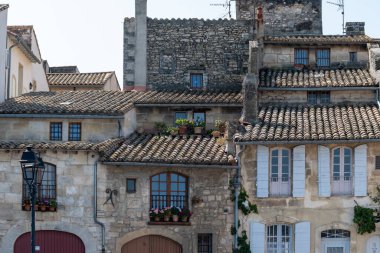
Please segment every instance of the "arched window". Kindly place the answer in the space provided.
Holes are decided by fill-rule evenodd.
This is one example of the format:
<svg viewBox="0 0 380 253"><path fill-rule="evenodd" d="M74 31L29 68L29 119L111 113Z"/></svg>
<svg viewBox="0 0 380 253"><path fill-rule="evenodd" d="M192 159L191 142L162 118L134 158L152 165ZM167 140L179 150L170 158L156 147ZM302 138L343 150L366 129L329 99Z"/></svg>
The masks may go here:
<svg viewBox="0 0 380 253"><path fill-rule="evenodd" d="M167 207L174 206L182 208L184 207L188 207L188 178L183 175L177 173L171 172L167 172L163 173L157 174L151 177L151 208L162 208Z"/></svg>
<svg viewBox="0 0 380 253"><path fill-rule="evenodd" d="M271 156L270 165L271 170L270 173L270 196L290 196L291 185L290 158L291 160L290 154L290 150L283 148L277 148L271 150Z"/></svg>
<svg viewBox="0 0 380 253"><path fill-rule="evenodd" d="M323 253L349 253L350 251L350 231L339 229L329 229L331 230L326 230L321 232L322 252Z"/></svg>
<svg viewBox="0 0 380 253"><path fill-rule="evenodd" d="M333 149L332 157L333 155L332 164L332 194L337 195L348 195L352 194L353 190L352 183L352 149L345 147L340 147Z"/></svg>

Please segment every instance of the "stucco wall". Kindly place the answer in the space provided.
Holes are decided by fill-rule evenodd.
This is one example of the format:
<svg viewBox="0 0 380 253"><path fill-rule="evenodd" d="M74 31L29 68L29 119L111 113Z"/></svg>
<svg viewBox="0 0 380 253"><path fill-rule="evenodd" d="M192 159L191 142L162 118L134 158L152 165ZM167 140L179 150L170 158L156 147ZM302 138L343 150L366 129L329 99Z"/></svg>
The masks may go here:
<svg viewBox="0 0 380 253"><path fill-rule="evenodd" d="M5 73L6 69L7 53L6 54L7 33L7 14L8 10L6 9L2 11L0 11L0 49L1 47L0 54L0 73L4 73L5 74L0 75L0 103L4 101L6 96L6 77Z"/></svg>
<svg viewBox="0 0 380 253"><path fill-rule="evenodd" d="M242 167L243 183L252 199L259 207L259 214L250 216L248 219L266 224L294 224L301 221L309 221L311 224L311 252L320 253L320 236L321 231L329 229L345 229L351 231L351 252L366 252L365 249L368 238L375 235L380 235L380 225L377 225L376 232L371 234L359 235L356 232L356 226L352 222L355 204L354 199L362 206L374 206L369 197L338 196L334 196L326 198L318 196L318 155L317 145L306 145L306 179L305 198L281 197L256 198L256 193L257 162L256 153L256 146L250 145L245 149L242 159ZM372 194L376 193L376 187L380 179L380 173L375 170L375 156L380 156L380 149L376 143L368 143L367 166L368 193ZM353 148L362 144L346 144L347 147ZM344 145L324 145L331 149L335 147ZM279 147L294 148L294 146L281 146ZM269 148L277 147L272 145Z"/></svg>

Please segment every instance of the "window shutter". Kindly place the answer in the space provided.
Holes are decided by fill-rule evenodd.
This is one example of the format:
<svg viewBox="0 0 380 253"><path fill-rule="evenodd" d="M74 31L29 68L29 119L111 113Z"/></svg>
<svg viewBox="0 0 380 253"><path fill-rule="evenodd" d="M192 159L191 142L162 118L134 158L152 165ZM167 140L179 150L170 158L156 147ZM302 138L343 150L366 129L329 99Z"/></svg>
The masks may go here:
<svg viewBox="0 0 380 253"><path fill-rule="evenodd" d="M253 222L251 222L250 225L250 248L252 253L264 253L265 251L265 225L261 223Z"/></svg>
<svg viewBox="0 0 380 253"><path fill-rule="evenodd" d="M269 170L269 148L264 146L258 145L257 148L257 184L256 182L257 190L257 197L268 197L268 193L269 189L268 184L269 184L268 180Z"/></svg>
<svg viewBox="0 0 380 253"><path fill-rule="evenodd" d="M303 146L298 146L293 149L293 197L304 197L305 193L305 145L301 145Z"/></svg>
<svg viewBox="0 0 380 253"><path fill-rule="evenodd" d="M322 197L329 197L331 196L330 175L330 152L329 148L322 146L318 145L318 178L319 196Z"/></svg>
<svg viewBox="0 0 380 253"><path fill-rule="evenodd" d="M354 161L354 192L355 196L367 196L367 145L362 145L355 148Z"/></svg>
<svg viewBox="0 0 380 253"><path fill-rule="evenodd" d="M310 253L310 222L301 222L296 224L295 225L295 253Z"/></svg>

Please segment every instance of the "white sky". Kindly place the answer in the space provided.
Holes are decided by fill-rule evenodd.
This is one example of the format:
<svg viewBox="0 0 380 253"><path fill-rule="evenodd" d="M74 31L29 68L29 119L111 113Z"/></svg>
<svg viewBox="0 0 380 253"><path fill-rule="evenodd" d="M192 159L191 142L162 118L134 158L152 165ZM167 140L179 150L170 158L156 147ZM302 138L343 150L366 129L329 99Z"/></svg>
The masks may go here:
<svg viewBox="0 0 380 253"><path fill-rule="evenodd" d="M123 23L124 17L134 17L134 0L18 0L8 0L9 7L8 12L8 25L34 25L43 59L48 60L50 66L77 65L81 72L116 71L120 85L122 86L123 52ZM216 19L224 17L228 11L222 7L209 6L214 3L225 3L226 0L148 0L148 16L160 18L195 18ZM380 38L380 18L376 16L380 9L380 0L346 0L346 21L366 21L366 34L372 37ZM342 34L342 17L336 6L327 4L327 0L323 0L323 24L324 34ZM338 0L329 0L333 2L338 2Z"/></svg>

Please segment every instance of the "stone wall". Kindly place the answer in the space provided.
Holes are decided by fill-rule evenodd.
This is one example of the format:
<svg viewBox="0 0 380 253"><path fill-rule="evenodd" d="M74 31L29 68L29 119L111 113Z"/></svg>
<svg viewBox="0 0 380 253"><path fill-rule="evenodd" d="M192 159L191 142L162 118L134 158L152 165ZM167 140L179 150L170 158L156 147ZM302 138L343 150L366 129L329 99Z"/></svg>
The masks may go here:
<svg viewBox="0 0 380 253"><path fill-rule="evenodd" d="M255 11L259 6L263 7L264 33L267 35L290 35L305 34L309 35L322 34L322 0L265 0L236 0L237 19L241 19L250 20L255 19Z"/></svg>
<svg viewBox="0 0 380 253"><path fill-rule="evenodd" d="M174 126L175 124L174 120L175 112L187 112L188 119L193 120L193 111L200 112L206 112L206 129L215 129L215 120L230 121L236 121L240 117L241 113L241 107L210 107L204 108L178 107L136 107L136 115L138 119L137 126L138 128L142 128L149 132L155 130L155 123L164 123L168 126Z"/></svg>
<svg viewBox="0 0 380 253"><path fill-rule="evenodd" d="M257 156L256 146L251 145L246 148L242 157L242 175L245 188L250 196L252 201L258 205L259 210L259 214L250 216L247 220L261 222L265 224L289 224L293 225L299 222L308 221L311 223L311 252L323 252L321 249L321 231L333 228L349 230L351 233L351 238L350 242L351 252L366 252L366 244L368 239L375 235L380 235L380 225L376 224L376 231L370 234L358 235L356 231L356 225L352 222L355 204L354 199L362 206L373 206L373 202L367 197L341 196L332 196L328 198L318 197L318 145L306 145L306 179L305 198L280 197L256 198ZM367 166L368 194L376 194L376 187L380 179L380 174L375 168L375 157L380 155L380 149L377 143L368 143ZM352 148L362 144L339 144L325 145L331 149L340 146L346 146ZM277 145L281 147L294 148L295 146L285 145ZM270 145L269 148L274 148L274 145ZM249 228L247 224L247 232Z"/></svg>
<svg viewBox="0 0 380 253"><path fill-rule="evenodd" d="M190 84L190 74L195 73L203 74L203 80L208 89L219 89L230 88L240 90L242 81L244 76L247 72L248 50L248 42L253 39L253 23L249 21L221 20L209 20L193 19L183 20L179 19L166 20L148 19L148 80L149 88L158 89L188 89ZM124 86L127 88L134 85L134 79L133 75L134 71L135 33L135 19L125 19L124 46Z"/></svg>
<svg viewBox="0 0 380 253"><path fill-rule="evenodd" d="M183 248L184 253L196 252L197 248L197 233L213 233L213 252L224 253L231 252L232 244L232 237L230 233L230 228L233 223L233 203L230 199L230 192L228 188L229 181L233 172L222 168L167 168L169 167L155 168L146 167L101 166L98 173L103 177L99 179L98 192L98 207L100 220L106 223L107 231L107 243L108 247L113 252L117 252L130 239L137 235L158 234L170 238L174 237L176 241L181 243ZM193 215L190 220L192 226L160 225L148 225L150 204L150 177L158 173L166 172L170 171L181 173L189 178L189 202ZM106 187L118 190L118 194L115 203L115 208L110 204L102 205L107 196L105 192ZM136 193L126 193L126 178L135 178L137 183ZM194 196L201 198L202 202L198 204L192 204L191 200Z"/></svg>

